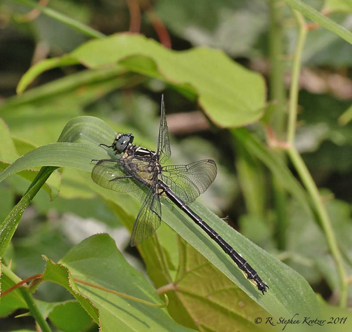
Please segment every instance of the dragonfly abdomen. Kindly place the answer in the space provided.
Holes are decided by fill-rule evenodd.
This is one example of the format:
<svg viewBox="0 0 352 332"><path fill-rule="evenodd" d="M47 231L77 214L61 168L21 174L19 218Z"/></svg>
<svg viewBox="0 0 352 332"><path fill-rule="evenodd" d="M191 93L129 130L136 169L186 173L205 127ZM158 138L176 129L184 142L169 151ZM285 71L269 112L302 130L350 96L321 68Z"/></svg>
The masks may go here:
<svg viewBox="0 0 352 332"><path fill-rule="evenodd" d="M251 282L264 294L267 290L268 287L262 280L255 271L245 259L238 253L215 231L199 216L188 207L181 199L176 196L168 186L161 181L159 181L159 186L169 199L181 209L199 226L206 232L208 236L212 238L222 249L235 263L243 273L247 279Z"/></svg>

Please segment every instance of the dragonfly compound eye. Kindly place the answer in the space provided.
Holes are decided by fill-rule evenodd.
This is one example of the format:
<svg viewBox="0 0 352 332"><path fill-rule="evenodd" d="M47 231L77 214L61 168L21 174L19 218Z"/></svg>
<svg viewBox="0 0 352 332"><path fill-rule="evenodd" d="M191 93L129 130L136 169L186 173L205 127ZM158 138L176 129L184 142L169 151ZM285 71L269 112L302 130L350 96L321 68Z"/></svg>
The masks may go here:
<svg viewBox="0 0 352 332"><path fill-rule="evenodd" d="M113 146L114 150L115 150L120 153L124 152L128 145L132 143L134 139L134 136L131 134L119 134L116 138L114 143Z"/></svg>

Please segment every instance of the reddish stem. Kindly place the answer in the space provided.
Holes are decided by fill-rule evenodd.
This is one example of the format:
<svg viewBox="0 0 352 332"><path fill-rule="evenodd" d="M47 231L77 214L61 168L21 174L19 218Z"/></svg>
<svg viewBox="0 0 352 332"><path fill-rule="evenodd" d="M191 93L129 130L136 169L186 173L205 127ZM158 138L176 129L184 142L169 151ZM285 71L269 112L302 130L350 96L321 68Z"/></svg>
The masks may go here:
<svg viewBox="0 0 352 332"><path fill-rule="evenodd" d="M138 0L127 0L130 16L130 24L129 31L133 33L138 33L140 32L141 20L141 16L139 4Z"/></svg>
<svg viewBox="0 0 352 332"><path fill-rule="evenodd" d="M167 48L171 48L172 47L171 43L171 39L169 34L165 26L155 10L152 7L149 2L143 2L143 8L145 11L158 36L161 44Z"/></svg>
<svg viewBox="0 0 352 332"><path fill-rule="evenodd" d="M34 275L25 279L24 279L10 288L0 294L0 298L10 293L16 289L20 287L30 281L41 278L44 275L42 274L38 274Z"/></svg>

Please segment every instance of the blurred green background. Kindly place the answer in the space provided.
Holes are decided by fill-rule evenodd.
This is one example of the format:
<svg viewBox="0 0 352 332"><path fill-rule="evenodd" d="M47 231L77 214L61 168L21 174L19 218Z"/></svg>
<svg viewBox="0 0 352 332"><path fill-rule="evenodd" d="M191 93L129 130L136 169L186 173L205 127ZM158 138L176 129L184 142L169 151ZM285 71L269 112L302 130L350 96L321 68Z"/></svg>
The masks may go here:
<svg viewBox="0 0 352 332"><path fill-rule="evenodd" d="M205 158L217 160L218 174L215 182L199 200L248 238L283 261L304 276L315 291L331 304L337 304L338 276L323 234L311 215L307 214L295 199L285 193L278 193L270 168L234 133L236 129L212 122L195 98L160 80L126 70L108 69L93 75L81 64L51 69L38 76L28 89L33 95L16 96L16 88L21 78L31 66L46 58L54 58L71 52L91 38L17 1L1 1L0 6L0 116L8 127L19 156L41 145L56 142L65 124L76 116L89 115L104 119L117 131L134 133L136 144L155 150L157 134L161 93L165 94L167 119L171 137L172 163L182 164ZM189 1L155 0L114 0L86 1L50 0L48 6L107 35L125 31L139 32L179 51L201 46L220 49L239 64L262 75L266 83L267 106L274 101L272 72L273 54L273 21L272 1L210 0ZM314 27L308 33L303 53L300 79L299 110L295 143L321 193L343 252L347 271L351 271L352 249L351 205L352 199L352 126L351 122L352 78L352 46L331 32L321 27ZM84 184L78 185L75 171L64 168L59 196L52 201L46 192L41 191L24 214L7 255L19 277L24 278L43 269L42 253L57 261L75 244L94 233L107 232L115 239L129 261L143 270L143 265L136 250L129 247L129 235L107 203ZM297 27L291 10L282 3L276 13L280 16L280 33L282 54L278 60L284 74L281 96L286 96L290 82L290 71L297 34ZM0 184L0 220L4 219L26 190L31 182L16 174ZM304 1L350 31L352 26L352 4L347 1ZM267 122L251 121L246 128L264 147L268 124L275 131L279 140L285 140L286 100ZM37 297L46 301L59 301L69 298L69 294L58 286L43 283L38 290ZM27 320L15 320L12 316L0 327L0 331L9 331ZM52 81L52 90L39 90ZM290 162L285 160L288 168L297 176ZM277 195L283 195L284 203L280 202Z"/></svg>

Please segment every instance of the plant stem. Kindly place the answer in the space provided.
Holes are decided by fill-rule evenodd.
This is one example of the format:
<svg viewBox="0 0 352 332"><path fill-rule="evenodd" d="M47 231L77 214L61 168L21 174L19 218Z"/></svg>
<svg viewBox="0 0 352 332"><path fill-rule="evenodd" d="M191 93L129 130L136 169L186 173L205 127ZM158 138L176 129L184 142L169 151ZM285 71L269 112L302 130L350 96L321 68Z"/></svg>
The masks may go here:
<svg viewBox="0 0 352 332"><path fill-rule="evenodd" d="M297 10L310 19L325 28L329 30L340 37L345 40L352 45L352 33L345 28L340 25L322 14L313 8L301 1L297 0L284 0L284 2L292 8Z"/></svg>
<svg viewBox="0 0 352 332"><path fill-rule="evenodd" d="M295 133L297 117L297 112L299 85L299 77L301 65L301 61L302 53L307 31L305 21L302 15L298 11L293 10L299 28L296 48L293 61L291 79L289 109L288 132L288 147L287 151L291 160L311 198L324 233L329 247L338 269L340 284L340 306L345 308L347 299L347 292L346 273L344 269L342 257L338 247L337 243L329 217L320 197L319 191L301 156L300 155L294 145Z"/></svg>
<svg viewBox="0 0 352 332"><path fill-rule="evenodd" d="M302 181L311 197L317 213L320 222L326 238L330 251L334 259L337 266L339 278L340 286L340 297L339 301L340 307L345 307L347 302L347 290L346 273L343 264L343 260L339 249L337 243L329 217L320 197L319 191L310 174L307 168L300 155L295 147L292 146L287 149L290 158Z"/></svg>
<svg viewBox="0 0 352 332"><path fill-rule="evenodd" d="M274 130L279 139L281 139L285 128L285 122L284 122L286 98L284 80L283 51L283 29L281 19L281 12L279 7L279 0L270 0L270 21L269 48L270 70L270 74L269 78L270 84L270 100L276 102L276 111L274 114Z"/></svg>
<svg viewBox="0 0 352 332"><path fill-rule="evenodd" d="M90 28L90 27L52 9L38 5L38 4L30 0L14 0L17 2L39 10L44 14L80 32L85 35L89 36L89 37L101 39L106 37L105 35L98 31L94 29Z"/></svg>
<svg viewBox="0 0 352 332"><path fill-rule="evenodd" d="M51 332L51 330L48 324L38 308L37 304L36 304L34 299L28 290L27 287L22 286L18 288L20 292L27 305L30 312L30 313L40 327L42 332ZM21 279L16 275L7 267L3 265L2 267L4 275L8 278L15 284L21 281Z"/></svg>
<svg viewBox="0 0 352 332"><path fill-rule="evenodd" d="M292 65L291 80L290 92L289 101L289 112L287 141L290 146L294 146L294 141L296 128L297 116L297 111L299 88L299 79L301 67L301 60L303 48L306 38L307 31L304 19L302 15L298 11L293 10L298 24L298 30L297 43Z"/></svg>
<svg viewBox="0 0 352 332"><path fill-rule="evenodd" d="M270 100L275 102L275 112L273 115L273 128L276 135L277 139L282 140L284 135L285 123L286 95L284 81L283 50L283 32L280 0L270 0L270 21L269 44L270 74L269 78L270 86ZM274 174L273 179L273 196L277 219L276 225L277 231L277 246L279 250L285 250L286 246L287 211L287 195L281 183ZM284 157L282 153L280 153L280 157Z"/></svg>
<svg viewBox="0 0 352 332"><path fill-rule="evenodd" d="M0 225L0 233L2 241L0 243L0 257L2 257L5 252L20 221L24 211L41 188L45 183L52 173L57 167L42 167L35 178L32 182L24 195Z"/></svg>

